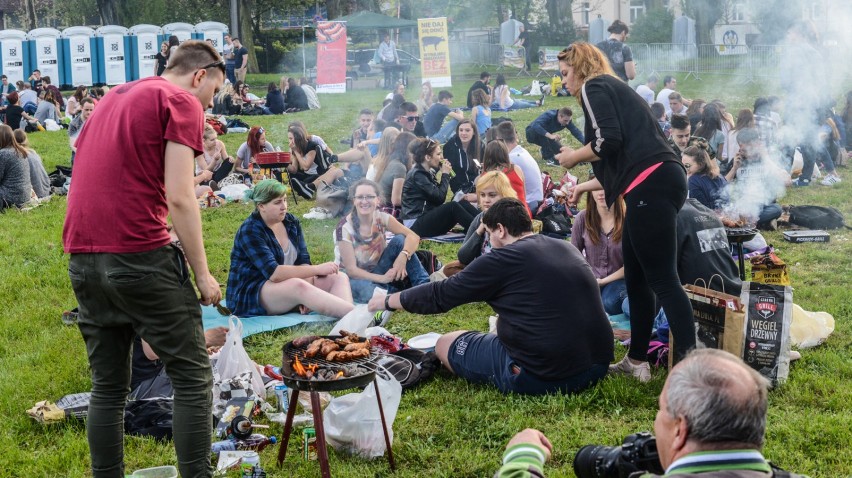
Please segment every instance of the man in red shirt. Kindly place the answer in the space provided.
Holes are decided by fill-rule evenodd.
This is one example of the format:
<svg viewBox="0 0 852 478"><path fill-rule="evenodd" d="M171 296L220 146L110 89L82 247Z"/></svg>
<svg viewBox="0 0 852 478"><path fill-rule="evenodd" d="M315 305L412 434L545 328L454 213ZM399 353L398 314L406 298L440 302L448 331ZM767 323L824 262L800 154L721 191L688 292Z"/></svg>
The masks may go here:
<svg viewBox="0 0 852 478"><path fill-rule="evenodd" d="M221 300L220 286L209 272L202 240L200 215L193 185L194 158L202 153L203 113L224 81L225 64L214 48L201 41L187 41L175 51L164 74L121 85L104 97L78 138L73 187L69 194L63 237L65 251L70 254L69 274L79 305L79 327L86 344L93 382L87 429L94 477L123 477L123 413L130 382L130 358L134 336L139 335L163 361L175 389L173 433L181 476L210 477L211 403L212 372L206 352L199 303L186 263L192 268L203 305ZM166 223L169 214L187 258L171 243Z"/></svg>

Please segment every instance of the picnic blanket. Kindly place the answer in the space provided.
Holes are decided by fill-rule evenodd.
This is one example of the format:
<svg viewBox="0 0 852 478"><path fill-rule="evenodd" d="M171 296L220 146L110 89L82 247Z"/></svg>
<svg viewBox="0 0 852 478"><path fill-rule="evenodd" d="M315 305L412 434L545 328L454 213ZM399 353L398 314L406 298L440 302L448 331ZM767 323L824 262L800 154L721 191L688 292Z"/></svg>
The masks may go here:
<svg viewBox="0 0 852 478"><path fill-rule="evenodd" d="M297 313L289 313L287 314L272 316L260 316L241 318L243 326L243 337L265 332L291 327L305 323L324 322L336 322L338 319L314 313L304 315ZM215 307L211 306L202 306L202 316L203 326L205 330L221 326L228 327L228 316L219 314ZM221 302L225 306L225 300Z"/></svg>
<svg viewBox="0 0 852 478"><path fill-rule="evenodd" d="M463 233L451 233L430 237L422 237L421 240L426 240L435 242L440 243L459 243L464 242L465 234Z"/></svg>

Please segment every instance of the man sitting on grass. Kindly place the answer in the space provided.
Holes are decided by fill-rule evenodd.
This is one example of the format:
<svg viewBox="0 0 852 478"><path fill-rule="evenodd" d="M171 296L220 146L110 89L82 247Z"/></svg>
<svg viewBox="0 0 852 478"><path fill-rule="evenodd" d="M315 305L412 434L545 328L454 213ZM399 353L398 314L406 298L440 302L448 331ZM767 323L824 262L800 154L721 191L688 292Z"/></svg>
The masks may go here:
<svg viewBox="0 0 852 478"><path fill-rule="evenodd" d="M529 143L539 145L541 148L542 159L549 165L558 165L558 163L553 157L560 152L561 148L560 136L555 133L567 128L580 144L585 144L583 133L572 123L572 110L566 106L558 110L550 110L543 113L526 127L526 138Z"/></svg>
<svg viewBox="0 0 852 478"><path fill-rule="evenodd" d="M444 335L437 341L436 354L448 370L474 383L489 383L504 393L510 392L533 395L557 392L570 393L583 391L605 376L613 355L613 334L602 304L596 280L582 255L570 243L531 233L532 224L524 204L513 198L504 198L497 202L483 214L482 221L490 236L492 252L478 258L461 271L444 281L426 284L370 301L369 310L403 310L424 314L443 313L463 304L484 301L498 313L497 335L458 330Z"/></svg>

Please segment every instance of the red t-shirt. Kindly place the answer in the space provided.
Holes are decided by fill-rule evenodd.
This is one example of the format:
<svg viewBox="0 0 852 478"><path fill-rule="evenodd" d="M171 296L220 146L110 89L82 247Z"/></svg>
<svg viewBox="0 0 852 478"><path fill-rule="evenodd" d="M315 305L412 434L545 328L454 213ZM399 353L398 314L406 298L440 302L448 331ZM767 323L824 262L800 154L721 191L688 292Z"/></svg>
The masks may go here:
<svg viewBox="0 0 852 478"><path fill-rule="evenodd" d="M171 241L166 228L168 214L164 178L164 154L167 141L183 144L193 149L196 156L201 154L204 117L202 106L195 96L160 77L151 77L115 87L101 100L78 138L72 185L70 189L63 238L65 253L132 253L149 251L166 245Z"/></svg>

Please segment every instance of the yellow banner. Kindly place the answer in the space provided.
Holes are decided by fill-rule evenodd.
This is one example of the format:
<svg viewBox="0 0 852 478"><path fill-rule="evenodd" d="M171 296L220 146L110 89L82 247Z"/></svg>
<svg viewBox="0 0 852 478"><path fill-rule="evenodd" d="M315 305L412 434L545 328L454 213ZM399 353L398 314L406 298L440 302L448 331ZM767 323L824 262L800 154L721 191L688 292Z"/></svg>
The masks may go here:
<svg viewBox="0 0 852 478"><path fill-rule="evenodd" d="M429 81L433 87L452 87L451 78L447 23L446 17L418 19L418 32L420 48L422 82Z"/></svg>

